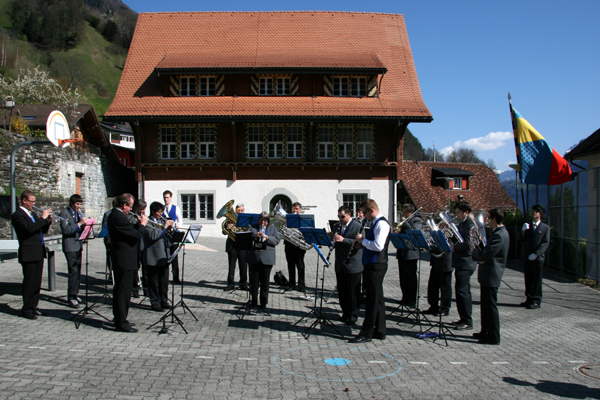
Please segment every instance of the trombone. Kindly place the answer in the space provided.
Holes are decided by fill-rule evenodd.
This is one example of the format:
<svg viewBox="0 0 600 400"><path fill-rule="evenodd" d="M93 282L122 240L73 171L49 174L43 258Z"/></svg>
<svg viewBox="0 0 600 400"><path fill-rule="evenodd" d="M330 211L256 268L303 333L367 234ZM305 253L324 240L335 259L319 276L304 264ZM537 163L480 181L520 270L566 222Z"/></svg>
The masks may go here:
<svg viewBox="0 0 600 400"><path fill-rule="evenodd" d="M137 224L142 216L137 213L133 212L130 212L131 217L129 221L133 224ZM160 228L165 229L166 225L166 221L162 218L161 217L161 221L165 221L165 224L161 224L148 219L148 223L153 225L156 227Z"/></svg>
<svg viewBox="0 0 600 400"><path fill-rule="evenodd" d="M52 212L50 212L50 216L51 215L53 219L55 218L62 221L66 221L68 220ZM39 207L38 207L34 205L32 208L37 211L42 213L46 210Z"/></svg>

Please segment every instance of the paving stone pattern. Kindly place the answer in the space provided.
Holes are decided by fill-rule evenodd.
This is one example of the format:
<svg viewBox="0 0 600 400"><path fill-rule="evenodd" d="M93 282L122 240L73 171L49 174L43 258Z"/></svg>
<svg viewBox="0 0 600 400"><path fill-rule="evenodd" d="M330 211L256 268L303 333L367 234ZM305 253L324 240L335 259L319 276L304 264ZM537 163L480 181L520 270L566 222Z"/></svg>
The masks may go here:
<svg viewBox="0 0 600 400"><path fill-rule="evenodd" d="M200 238L197 245L188 246L185 252L184 300L199 321L180 308L175 309L189 334L168 319L169 334L158 334L161 324L147 330L163 314L151 311L147 299L133 299L129 318L141 331L132 334L115 332L111 324L92 313L82 318L79 330L70 319L77 311L66 307L66 263L63 254L57 254L57 292L43 290L40 307L47 315L32 321L19 317L21 268L15 259L0 264L0 399L432 399L545 398L600 399L600 380L579 373L578 366L599 364L600 346L600 292L562 279L547 277L544 282L544 301L540 310L528 310L517 306L523 299L523 277L519 263L510 264L499 292L502 342L500 346L479 345L469 335L479 330L479 289L475 275L472 280L473 289L475 330L456 332L445 347L444 340L418 339L419 327L397 313L388 318L388 336L386 340L357 345L348 344L347 340L358 333L359 326L348 327L336 321L340 314L336 293L323 305L324 315L333 321L343 338L328 326L317 326L307 340L303 335L314 319L310 317L293 325L313 307L317 258L314 250L306 255L309 299L301 292L283 292L272 284L267 314L236 316L236 310L248 299L245 291L226 292L227 261L224 238ZM89 298L91 302L101 299L104 289L105 256L102 241L94 240L89 243ZM384 287L389 313L401 296L396 259L391 259ZM334 269L325 269L325 298L335 287ZM283 246L277 248L278 261L272 272L282 270L288 276ZM430 266L422 261L421 293L425 293ZM112 320L112 309L102 301L94 310ZM446 322L458 319L454 306ZM428 308L423 296L422 309ZM45 270L44 289L48 285Z"/></svg>

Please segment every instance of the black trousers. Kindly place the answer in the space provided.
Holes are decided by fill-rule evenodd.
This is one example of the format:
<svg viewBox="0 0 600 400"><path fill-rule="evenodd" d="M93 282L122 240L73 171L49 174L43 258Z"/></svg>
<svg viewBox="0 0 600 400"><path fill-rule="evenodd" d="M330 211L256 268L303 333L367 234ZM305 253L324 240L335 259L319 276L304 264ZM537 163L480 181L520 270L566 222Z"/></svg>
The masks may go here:
<svg viewBox="0 0 600 400"><path fill-rule="evenodd" d="M175 282L179 282L180 280L179 270L178 255L171 261L171 268L173 276L173 281ZM179 246L178 244L174 244L170 246L170 254L174 254L173 253Z"/></svg>
<svg viewBox="0 0 600 400"><path fill-rule="evenodd" d="M357 319L360 307L361 283L361 278L362 272L354 273L353 274L341 272L336 272L337 284L340 306L342 310L343 316L355 320Z"/></svg>
<svg viewBox="0 0 600 400"><path fill-rule="evenodd" d="M78 296L81 277L82 257L82 250L75 252L64 252L67 263L68 269L68 299L74 299Z"/></svg>
<svg viewBox="0 0 600 400"><path fill-rule="evenodd" d="M29 316L33 315L39 303L39 297L41 289L41 285L42 279L44 258L38 261L32 262L21 263L23 274L22 292L23 306L21 312L23 316Z"/></svg>
<svg viewBox="0 0 600 400"><path fill-rule="evenodd" d="M286 259L288 264L289 282L289 286L295 286L297 283L299 287L304 288L306 287L305 280L305 268L304 259L305 251L298 248L298 247L288 244L285 249ZM296 267L298 271L298 278L296 281Z"/></svg>
<svg viewBox="0 0 600 400"><path fill-rule="evenodd" d="M365 337L370 338L375 334L382 335L386 335L385 310L385 305L383 293L383 281L388 268L387 263L377 263L365 265L363 274L364 280L364 286L366 290L365 315L360 335Z"/></svg>
<svg viewBox="0 0 600 400"><path fill-rule="evenodd" d="M457 310L461 321L469 325L473 325L472 314L472 301L470 279L474 272L470 270L455 270L455 297Z"/></svg>
<svg viewBox="0 0 600 400"><path fill-rule="evenodd" d="M240 278L239 282L241 286L242 285L248 282L248 268L246 260L246 250L240 250L234 247L232 247L228 253L229 270L227 279L228 285L235 285L235 277L236 261L239 266L239 274Z"/></svg>
<svg viewBox="0 0 600 400"><path fill-rule="evenodd" d="M129 326L127 319L129 308L135 270L131 270L113 269L114 278L113 299L113 312L115 327L118 328L128 328Z"/></svg>
<svg viewBox="0 0 600 400"><path fill-rule="evenodd" d="M540 304L542 300L542 289L543 267L544 261L535 259L537 260L531 261L527 260L524 264L525 292L527 302L532 303Z"/></svg>
<svg viewBox="0 0 600 400"><path fill-rule="evenodd" d="M400 285L402 292L402 302L409 305L416 304L417 296L417 291L418 281L417 277L418 259L410 260L398 259Z"/></svg>
<svg viewBox="0 0 600 400"><path fill-rule="evenodd" d="M265 307L268 303L269 286L271 270L273 266L260 263L256 264L250 264L249 268L250 270L250 283L251 305L255 306L255 305L259 304L257 300L259 288L260 284L260 305Z"/></svg>
<svg viewBox="0 0 600 400"><path fill-rule="evenodd" d="M499 313L497 305L497 300L498 288L480 285L481 291L481 301L480 305L481 315L481 332L485 338L491 342L496 343L500 341L500 326Z"/></svg>
<svg viewBox="0 0 600 400"><path fill-rule="evenodd" d="M447 312L451 309L452 289L451 283L452 279L452 271L437 271L432 269L430 273L427 292L429 305L431 309L435 311Z"/></svg>
<svg viewBox="0 0 600 400"><path fill-rule="evenodd" d="M168 265L162 266L155 266L149 265L146 266L148 286L148 294L152 307L158 308L169 304L168 297L169 269Z"/></svg>

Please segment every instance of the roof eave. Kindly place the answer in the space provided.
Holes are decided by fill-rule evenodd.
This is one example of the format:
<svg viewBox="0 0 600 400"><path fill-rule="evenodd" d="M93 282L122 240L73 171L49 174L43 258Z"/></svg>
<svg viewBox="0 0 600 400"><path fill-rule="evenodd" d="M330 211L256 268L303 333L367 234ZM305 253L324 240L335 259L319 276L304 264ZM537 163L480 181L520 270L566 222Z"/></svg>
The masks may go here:
<svg viewBox="0 0 600 400"><path fill-rule="evenodd" d="M264 74L268 73L277 74L291 73L298 74L330 74L334 73L353 74L385 74L388 70L384 67L300 67L296 66L294 67L211 67L169 68L154 68L160 77L161 75L201 74L247 74L260 73Z"/></svg>

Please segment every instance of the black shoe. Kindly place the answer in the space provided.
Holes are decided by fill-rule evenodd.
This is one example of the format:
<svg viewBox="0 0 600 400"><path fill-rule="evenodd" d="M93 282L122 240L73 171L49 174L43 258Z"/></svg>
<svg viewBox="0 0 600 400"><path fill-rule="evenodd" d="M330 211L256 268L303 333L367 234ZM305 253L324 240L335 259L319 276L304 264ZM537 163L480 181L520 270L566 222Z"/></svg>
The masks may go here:
<svg viewBox="0 0 600 400"><path fill-rule="evenodd" d="M46 314L38 309L37 309L35 310L34 310L33 314L36 316L46 316Z"/></svg>
<svg viewBox="0 0 600 400"><path fill-rule="evenodd" d="M483 339L487 336L482 332L476 332L478 333L473 333L473 338L478 339Z"/></svg>
<svg viewBox="0 0 600 400"><path fill-rule="evenodd" d="M249 285L246 283L244 283L239 286L239 289L245 291L249 291Z"/></svg>
<svg viewBox="0 0 600 400"><path fill-rule="evenodd" d="M22 314L22 318L23 317L27 319L33 320L37 319L37 316L33 314Z"/></svg>
<svg viewBox="0 0 600 400"><path fill-rule="evenodd" d="M527 309L537 309L541 308L541 305L538 303L531 303L526 306Z"/></svg>
<svg viewBox="0 0 600 400"><path fill-rule="evenodd" d="M430 315L436 315L438 314L438 310L437 310L430 308L421 312L423 313L421 314Z"/></svg>
<svg viewBox="0 0 600 400"><path fill-rule="evenodd" d="M532 303L528 301L526 301L519 304L520 307L526 307L530 304Z"/></svg>
<svg viewBox="0 0 600 400"><path fill-rule="evenodd" d="M443 311L442 313L441 311L441 316L449 316L449 311ZM440 315L438 314L437 314L438 316Z"/></svg>
<svg viewBox="0 0 600 400"><path fill-rule="evenodd" d="M365 337L360 335L350 340L349 339L348 343L362 343L371 342L372 340L371 338Z"/></svg>
<svg viewBox="0 0 600 400"><path fill-rule="evenodd" d="M151 307L152 311L161 312L162 312L165 310L161 307L157 307L153 306Z"/></svg>
<svg viewBox="0 0 600 400"><path fill-rule="evenodd" d="M459 330L468 330L473 329L473 326L465 323L466 324L456 325L455 325L454 329Z"/></svg>
<svg viewBox="0 0 600 400"><path fill-rule="evenodd" d="M128 327L118 327L117 326L116 331L122 332L133 333L138 332L138 329L134 328L130 326Z"/></svg>
<svg viewBox="0 0 600 400"><path fill-rule="evenodd" d="M171 310L172 308L172 306L170 304L166 303L162 304L161 303L161 307L166 310Z"/></svg>
<svg viewBox="0 0 600 400"><path fill-rule="evenodd" d="M451 325L462 325L466 324L466 322L462 320L457 320L459 321L455 321L447 324Z"/></svg>
<svg viewBox="0 0 600 400"><path fill-rule="evenodd" d="M386 335L384 334L374 333L373 335L373 339L384 340L386 339Z"/></svg>
<svg viewBox="0 0 600 400"><path fill-rule="evenodd" d="M230 284L223 290L226 291L231 291L235 290L235 285L231 284ZM177 283L176 281L175 283Z"/></svg>
<svg viewBox="0 0 600 400"><path fill-rule="evenodd" d="M139 291L135 290L137 291L133 291L132 293L132 297L135 298L139 298L141 297L139 293Z"/></svg>
<svg viewBox="0 0 600 400"><path fill-rule="evenodd" d="M345 323L345 324L351 326L355 324L357 320L357 318L348 318L347 322L346 320Z"/></svg>
<svg viewBox="0 0 600 400"><path fill-rule="evenodd" d="M296 287L296 291L301 292L305 292L305 286L301 285L299 285Z"/></svg>
<svg viewBox="0 0 600 400"><path fill-rule="evenodd" d="M343 315L337 320L340 322L344 322L344 323L348 321L349 317L345 315Z"/></svg>
<svg viewBox="0 0 600 400"><path fill-rule="evenodd" d="M285 293L286 292L291 291L295 289L295 285L290 285L284 288Z"/></svg>

